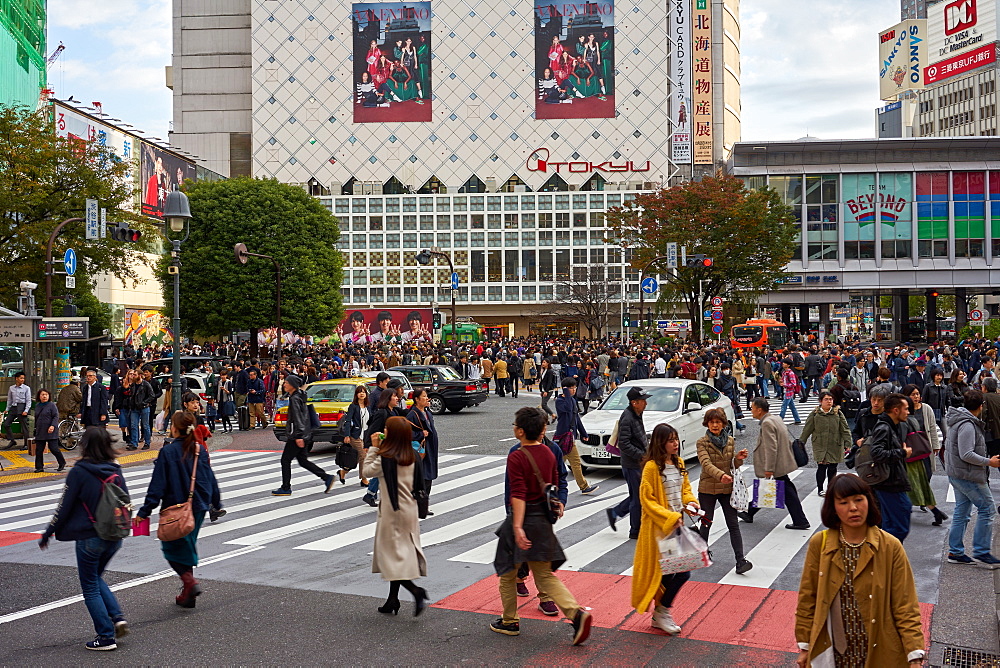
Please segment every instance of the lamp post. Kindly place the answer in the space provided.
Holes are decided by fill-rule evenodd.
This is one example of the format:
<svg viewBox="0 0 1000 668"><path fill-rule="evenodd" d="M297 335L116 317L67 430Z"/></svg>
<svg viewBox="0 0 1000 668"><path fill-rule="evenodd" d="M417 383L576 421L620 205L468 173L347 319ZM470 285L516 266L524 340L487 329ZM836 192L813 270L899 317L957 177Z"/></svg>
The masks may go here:
<svg viewBox="0 0 1000 668"><path fill-rule="evenodd" d="M70 218L59 223L50 235L47 245L46 250L45 272L46 278L46 317L52 317L52 289L53 261L52 256L53 246L59 234L67 224L75 222L82 222L84 218Z"/></svg>
<svg viewBox="0 0 1000 668"><path fill-rule="evenodd" d="M420 265L428 265L434 256L441 257L447 260L452 275L455 274L453 262L450 255L439 251L427 249L423 249L414 257ZM451 325L453 342L457 343L456 325L457 321L455 298L456 289L451 289L451 306L452 320Z"/></svg>
<svg viewBox="0 0 1000 668"><path fill-rule="evenodd" d="M667 256L659 256L652 259L641 268L639 274L640 296L639 315L640 323L642 320L643 315L644 295L645 293L642 288L643 277L651 265L658 262L669 259ZM651 323L651 317L650 319L650 325Z"/></svg>
<svg viewBox="0 0 1000 668"><path fill-rule="evenodd" d="M234 254L236 259L239 264L244 265L248 263L249 257L257 257L271 260L274 265L276 272L276 312L277 344L276 349L280 358L283 332L281 322L281 266L273 256L248 251L246 245L242 243L238 243L234 245Z"/></svg>
<svg viewBox="0 0 1000 668"><path fill-rule="evenodd" d="M171 407L173 413L181 409L180 323L180 284L179 279L180 265L180 247L182 242L187 240L190 232L190 221L192 217L188 197L174 185L174 189L167 194L163 211L163 217L171 232L178 233L185 232L183 239L172 239L171 264L168 270L173 276L173 345Z"/></svg>

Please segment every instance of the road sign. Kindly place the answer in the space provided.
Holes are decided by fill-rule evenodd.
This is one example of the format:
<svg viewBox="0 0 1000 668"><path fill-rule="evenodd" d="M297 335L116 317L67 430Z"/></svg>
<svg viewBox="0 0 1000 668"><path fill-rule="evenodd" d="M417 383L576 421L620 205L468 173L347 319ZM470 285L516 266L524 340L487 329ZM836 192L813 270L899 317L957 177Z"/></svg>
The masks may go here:
<svg viewBox="0 0 1000 668"><path fill-rule="evenodd" d="M670 323L670 321L664 320L658 320L657 323L657 328L660 329L667 329Z"/></svg>
<svg viewBox="0 0 1000 668"><path fill-rule="evenodd" d="M658 289L658 282L655 277L647 277L642 280L641 287L642 291L646 294L651 294L655 293Z"/></svg>
<svg viewBox="0 0 1000 668"><path fill-rule="evenodd" d="M45 318L35 323L35 340L39 342L54 340L85 340L89 338L89 318L83 317L79 318Z"/></svg>
<svg viewBox="0 0 1000 668"><path fill-rule="evenodd" d="M86 237L87 240L96 240L100 238L99 227L99 208L97 199L86 199L85 205Z"/></svg>
<svg viewBox="0 0 1000 668"><path fill-rule="evenodd" d="M64 258L64 265L67 276L74 276L77 266L77 257L75 252L71 247L65 251Z"/></svg>
<svg viewBox="0 0 1000 668"><path fill-rule="evenodd" d="M706 318L711 318L712 314L712 311L710 310L706 310L703 312L703 316Z"/></svg>
<svg viewBox="0 0 1000 668"><path fill-rule="evenodd" d="M724 317L723 312L720 310L716 310L712 311L711 316L713 320L722 320Z"/></svg>
<svg viewBox="0 0 1000 668"><path fill-rule="evenodd" d="M75 289L75 276L66 276L65 285L66 289Z"/></svg>
<svg viewBox="0 0 1000 668"><path fill-rule="evenodd" d="M975 321L979 321L984 319L984 314L982 310L978 309L973 309L969 314L969 320Z"/></svg>
<svg viewBox="0 0 1000 668"><path fill-rule="evenodd" d="M723 299L720 297L713 297L712 300L712 306L716 308L718 308L722 307L723 303Z"/></svg>
<svg viewBox="0 0 1000 668"><path fill-rule="evenodd" d="M451 290L457 290L459 286L459 276L457 272L453 272L451 275Z"/></svg>
<svg viewBox="0 0 1000 668"><path fill-rule="evenodd" d="M721 334L723 330L723 326L721 324L717 324L713 326L712 331L715 334Z"/></svg>
<svg viewBox="0 0 1000 668"><path fill-rule="evenodd" d="M0 342L6 343L21 342L31 342L33 331L33 320L28 318L10 317L0 317Z"/></svg>
<svg viewBox="0 0 1000 668"><path fill-rule="evenodd" d="M672 242L667 244L667 250L666 254L667 258L667 267L675 270L678 266L677 249L677 243Z"/></svg>

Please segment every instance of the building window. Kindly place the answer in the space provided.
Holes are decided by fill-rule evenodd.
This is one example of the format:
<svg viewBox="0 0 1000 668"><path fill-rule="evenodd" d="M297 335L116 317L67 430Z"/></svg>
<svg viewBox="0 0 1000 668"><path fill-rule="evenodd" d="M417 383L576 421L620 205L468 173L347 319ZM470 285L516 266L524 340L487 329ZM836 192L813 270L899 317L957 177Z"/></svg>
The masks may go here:
<svg viewBox="0 0 1000 668"><path fill-rule="evenodd" d="M570 253L568 249L555 250L556 280L561 281L569 280L570 276Z"/></svg>
<svg viewBox="0 0 1000 668"><path fill-rule="evenodd" d="M501 196L487 196L487 211L501 211Z"/></svg>
<svg viewBox="0 0 1000 668"><path fill-rule="evenodd" d="M546 302L551 302L554 298L554 293L552 285L540 285L539 288L539 301Z"/></svg>
<svg viewBox="0 0 1000 668"><path fill-rule="evenodd" d="M524 280L531 281L536 280L536 250L521 250L521 270Z"/></svg>
<svg viewBox="0 0 1000 668"><path fill-rule="evenodd" d="M505 280L508 282L517 282L520 278L520 266L518 260L518 256L519 254L517 250L504 250L505 255L504 259L505 263Z"/></svg>
<svg viewBox="0 0 1000 668"><path fill-rule="evenodd" d="M471 286L471 302L481 302L485 301L486 290L485 286Z"/></svg>
<svg viewBox="0 0 1000 668"><path fill-rule="evenodd" d="M485 255L484 251L474 251L476 250L470 252L471 258L471 262L472 282L485 282L486 278L485 265Z"/></svg>
<svg viewBox="0 0 1000 668"><path fill-rule="evenodd" d="M352 289L352 304L363 304L368 303L368 292L366 288L359 289Z"/></svg>
<svg viewBox="0 0 1000 668"><path fill-rule="evenodd" d="M451 247L451 234L445 233L440 233L436 235L437 245L442 248L447 248Z"/></svg>
<svg viewBox="0 0 1000 668"><path fill-rule="evenodd" d="M502 247L502 232L487 232L488 241L487 248L497 248Z"/></svg>
<svg viewBox="0 0 1000 668"><path fill-rule="evenodd" d="M434 245L434 234L421 233L419 236L420 243L420 247L424 248L428 248Z"/></svg>
<svg viewBox="0 0 1000 668"><path fill-rule="evenodd" d="M501 214L487 214L487 229L501 229Z"/></svg>
<svg viewBox="0 0 1000 668"><path fill-rule="evenodd" d="M420 301L426 303L431 302L435 300L435 287L420 287Z"/></svg>
<svg viewBox="0 0 1000 668"><path fill-rule="evenodd" d="M570 246L570 231L556 231L556 246Z"/></svg>
<svg viewBox="0 0 1000 668"><path fill-rule="evenodd" d="M521 197L521 211L529 211L535 208L535 195L525 195Z"/></svg>
<svg viewBox="0 0 1000 668"><path fill-rule="evenodd" d="M471 244L470 242L471 247L476 248L481 248L485 247L485 232L471 232L470 235Z"/></svg>
<svg viewBox="0 0 1000 668"><path fill-rule="evenodd" d="M502 251L498 250L489 250L487 256L487 281L498 283L502 282Z"/></svg>
<svg viewBox="0 0 1000 668"><path fill-rule="evenodd" d="M375 304L379 304L383 303L384 299L384 288L370 288L370 295L371 303Z"/></svg>
<svg viewBox="0 0 1000 668"><path fill-rule="evenodd" d="M402 247L405 249L413 249L417 248L417 243L418 235L415 233L404 233L402 236Z"/></svg>
<svg viewBox="0 0 1000 668"><path fill-rule="evenodd" d="M921 258L948 257L949 199L948 172L926 172L916 174L916 182L918 226L918 253Z"/></svg>
<svg viewBox="0 0 1000 668"><path fill-rule="evenodd" d="M785 204L792 207L795 221L801 225L802 219L802 198L803 178L799 176L769 176L769 186L775 189ZM801 229L794 239L795 249L792 260L802 260L801 243Z"/></svg>
<svg viewBox="0 0 1000 668"><path fill-rule="evenodd" d="M955 257L980 257L984 256L985 232L985 174L979 170L974 172L952 172L952 190L954 203L955 237Z"/></svg>
<svg viewBox="0 0 1000 668"><path fill-rule="evenodd" d="M838 206L839 200L838 175L808 175L805 181L808 256L810 260L836 260L838 241Z"/></svg>
<svg viewBox="0 0 1000 668"><path fill-rule="evenodd" d="M536 288L533 286L526 286L522 288L522 297L523 301L535 301Z"/></svg>
<svg viewBox="0 0 1000 668"><path fill-rule="evenodd" d="M374 234L369 236L369 247L372 249L379 249L383 248L383 235L379 234Z"/></svg>
<svg viewBox="0 0 1000 668"><path fill-rule="evenodd" d="M538 198L538 210L547 211L552 210L553 204L552 195L541 195L541 194L537 196Z"/></svg>
<svg viewBox="0 0 1000 668"><path fill-rule="evenodd" d="M540 231L538 234L538 246L553 246L553 232L549 231Z"/></svg>
<svg viewBox="0 0 1000 668"><path fill-rule="evenodd" d="M403 292L403 298L405 303L410 303L412 304L417 303L417 289L414 285L413 287L404 287Z"/></svg>
<svg viewBox="0 0 1000 668"><path fill-rule="evenodd" d="M548 229L553 227L553 213L538 213L538 228Z"/></svg>
<svg viewBox="0 0 1000 668"><path fill-rule="evenodd" d="M401 289L397 287L391 287L386 289L386 303L399 303L401 300Z"/></svg>
<svg viewBox="0 0 1000 668"><path fill-rule="evenodd" d="M468 246L468 233L455 233L453 236L453 246L457 248L464 248Z"/></svg>
<svg viewBox="0 0 1000 668"><path fill-rule="evenodd" d="M488 301L502 301L503 297L503 286L495 285L488 286Z"/></svg>
<svg viewBox="0 0 1000 668"><path fill-rule="evenodd" d="M569 228L570 217L569 213L556 213L555 222L555 228Z"/></svg>
<svg viewBox="0 0 1000 668"><path fill-rule="evenodd" d="M536 246L536 232L523 232L521 236L523 246L532 247Z"/></svg>
<svg viewBox="0 0 1000 668"><path fill-rule="evenodd" d="M538 250L538 261L539 273L538 280L544 282L554 280L554 274L552 254L552 250Z"/></svg>

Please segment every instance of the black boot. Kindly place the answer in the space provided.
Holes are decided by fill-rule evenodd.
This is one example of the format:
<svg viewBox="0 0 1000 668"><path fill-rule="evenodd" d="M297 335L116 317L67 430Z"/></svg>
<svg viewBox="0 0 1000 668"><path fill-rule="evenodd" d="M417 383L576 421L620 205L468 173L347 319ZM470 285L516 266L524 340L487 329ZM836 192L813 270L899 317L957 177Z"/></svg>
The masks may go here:
<svg viewBox="0 0 1000 668"><path fill-rule="evenodd" d="M933 526L941 526L942 522L948 519L948 516L941 511L936 507L931 509L935 519L932 523Z"/></svg>

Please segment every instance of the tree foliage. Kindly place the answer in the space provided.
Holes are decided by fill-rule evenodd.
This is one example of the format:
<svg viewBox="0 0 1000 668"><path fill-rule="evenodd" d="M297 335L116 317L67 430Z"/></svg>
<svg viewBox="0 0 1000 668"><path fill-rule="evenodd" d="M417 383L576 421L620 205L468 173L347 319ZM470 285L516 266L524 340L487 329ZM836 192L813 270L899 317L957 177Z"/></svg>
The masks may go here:
<svg viewBox="0 0 1000 668"><path fill-rule="evenodd" d="M73 297L72 303L78 307L78 317L89 317L89 327L91 337L100 336L104 330L113 331L112 321L113 315L109 305L101 301L94 295L92 286L88 280L77 280L77 288L69 290L53 290L54 295L53 306L53 316L58 317L62 315L66 302L64 298L67 294Z"/></svg>
<svg viewBox="0 0 1000 668"><path fill-rule="evenodd" d="M621 298L621 290L619 285L606 281L605 266L589 266L587 267L575 267L571 278L557 282L555 286L555 298L544 306L547 314L579 321L588 329L590 338L599 338L608 325L611 314L611 305L619 302Z"/></svg>
<svg viewBox="0 0 1000 668"><path fill-rule="evenodd" d="M327 335L334 331L344 315L341 296L342 256L334 246L340 235L335 216L299 187L283 184L273 179L236 178L213 182L196 182L187 188L192 214L189 238L181 244L180 292L181 332L209 337L228 336L231 332L269 327L275 324L276 278L271 261L252 257L246 266L239 265L234 258L233 245L243 242L251 252L273 256L281 266L282 328L304 335ZM173 277L166 272L171 259L168 254L161 262L160 277L166 304L165 315L173 316Z"/></svg>
<svg viewBox="0 0 1000 668"><path fill-rule="evenodd" d="M48 113L33 113L23 108L0 106L0 302L14 308L20 280L30 280L44 286L45 249L53 229L65 219L84 216L85 199L95 199L107 210L109 222L128 221L143 232L147 245L131 244L104 239L86 241L84 222L67 225L56 240L52 257L59 260L67 248L73 247L78 257L78 279L87 282L87 277L107 272L128 283L137 281L139 267L150 262L142 251L156 243L157 231L148 219L130 212L137 201L137 181L126 177L138 167L124 163L108 149L93 141L87 144L56 137Z"/></svg>
<svg viewBox="0 0 1000 668"><path fill-rule="evenodd" d="M659 296L660 303L679 301L685 303L692 321L696 321L699 311L699 281L702 281L704 299L720 296L742 308L755 305L762 292L774 289L777 282L785 276L785 268L794 254L794 241L798 228L790 208L784 204L773 189L750 190L737 178L719 173L715 176L638 196L623 207L609 210L607 219L614 241L633 252L631 265L638 269L667 252L667 244L673 242L686 247L687 255L703 254L714 259L714 266L693 268L681 267L674 273L668 272L664 261L650 268L650 273L658 273L665 278Z"/></svg>

